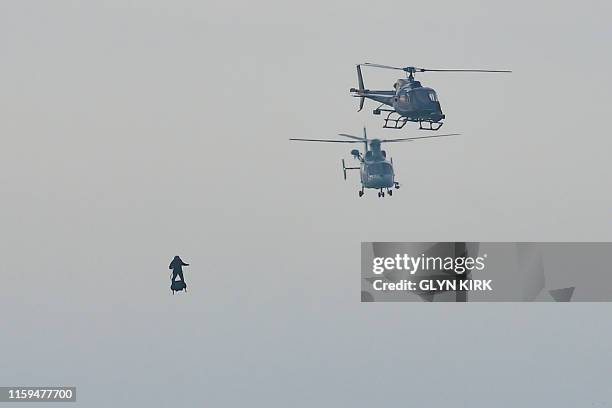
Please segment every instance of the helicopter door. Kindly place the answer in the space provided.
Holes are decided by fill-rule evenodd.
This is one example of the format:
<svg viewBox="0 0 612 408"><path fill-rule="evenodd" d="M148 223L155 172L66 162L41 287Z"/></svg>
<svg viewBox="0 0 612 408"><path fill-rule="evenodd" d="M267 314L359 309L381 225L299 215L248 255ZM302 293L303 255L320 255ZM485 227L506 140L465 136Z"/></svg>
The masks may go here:
<svg viewBox="0 0 612 408"><path fill-rule="evenodd" d="M408 90L402 90L399 94L398 100L399 104L406 106L410 104L410 96Z"/></svg>

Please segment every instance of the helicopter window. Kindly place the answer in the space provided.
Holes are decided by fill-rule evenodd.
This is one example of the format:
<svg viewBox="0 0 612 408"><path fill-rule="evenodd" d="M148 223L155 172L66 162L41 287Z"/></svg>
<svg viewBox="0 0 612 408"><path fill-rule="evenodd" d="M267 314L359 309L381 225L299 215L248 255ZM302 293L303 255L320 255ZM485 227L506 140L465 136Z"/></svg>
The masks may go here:
<svg viewBox="0 0 612 408"><path fill-rule="evenodd" d="M410 103L410 98L408 92L404 91L399 96L399 102L402 103L406 104Z"/></svg>
<svg viewBox="0 0 612 408"><path fill-rule="evenodd" d="M436 102L438 101L436 93L433 91L429 91L429 97L432 102Z"/></svg>
<svg viewBox="0 0 612 408"><path fill-rule="evenodd" d="M429 91L426 89L417 89L413 91L412 91L410 96L418 103L422 103L427 104L432 102L432 101L430 93L434 91ZM435 91L434 94L435 96Z"/></svg>

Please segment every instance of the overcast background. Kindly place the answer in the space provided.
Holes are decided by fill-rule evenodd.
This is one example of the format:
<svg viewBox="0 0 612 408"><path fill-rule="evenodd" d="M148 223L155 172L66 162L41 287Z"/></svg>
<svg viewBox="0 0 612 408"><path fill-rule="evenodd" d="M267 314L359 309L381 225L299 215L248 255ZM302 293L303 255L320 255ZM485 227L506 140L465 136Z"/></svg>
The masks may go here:
<svg viewBox="0 0 612 408"><path fill-rule="evenodd" d="M441 2L335 1L0 1L0 200L1 296L0 385L77 385L79 407L314 406L542 407L612 406L611 376L612 304L360 304L360 241L610 241L611 178L609 125L612 58L611 2L601 1L449 1ZM388 146L402 187L392 198L380 199L371 191L359 199L357 174L343 180L339 159L349 157L350 145L288 143L287 137L333 137L337 132L359 133L366 124L372 137L404 137L422 135L412 123L400 131L381 129L382 117L372 116L373 102L360 112L347 90L356 85L355 64L365 62L438 68L491 68L515 70L513 74L419 74L419 80L437 90L447 119L441 132L460 132L463 136ZM192 265L185 269L189 292L171 296L168 264L176 253ZM367 88L390 88L400 72L363 69Z"/></svg>

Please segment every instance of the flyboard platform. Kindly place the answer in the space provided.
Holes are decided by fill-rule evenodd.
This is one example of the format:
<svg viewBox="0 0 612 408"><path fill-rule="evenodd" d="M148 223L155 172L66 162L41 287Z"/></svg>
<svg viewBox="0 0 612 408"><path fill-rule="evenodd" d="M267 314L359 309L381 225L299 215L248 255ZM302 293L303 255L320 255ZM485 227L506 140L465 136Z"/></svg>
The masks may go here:
<svg viewBox="0 0 612 408"><path fill-rule="evenodd" d="M186 287L187 287L186 283L183 281L173 281L171 285L171 290L174 295L175 292L184 291L182 290L186 291Z"/></svg>

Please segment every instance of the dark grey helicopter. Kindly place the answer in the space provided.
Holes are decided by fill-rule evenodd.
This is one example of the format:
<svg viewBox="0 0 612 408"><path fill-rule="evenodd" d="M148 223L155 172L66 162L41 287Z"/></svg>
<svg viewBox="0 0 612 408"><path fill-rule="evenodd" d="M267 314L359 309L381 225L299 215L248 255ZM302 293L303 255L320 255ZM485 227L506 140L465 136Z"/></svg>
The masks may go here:
<svg viewBox="0 0 612 408"><path fill-rule="evenodd" d="M392 159L387 160L387 155L386 151L381 149L381 143L403 142L429 138L455 136L460 134L448 134L406 138L392 139L368 139L366 129L364 126L363 133L363 137L346 134L338 134L341 136L349 138L354 140L307 139L297 138L291 138L288 140L297 141L324 142L331 143L363 143L365 148L363 154L357 149L351 150L351 155L360 162L360 167L346 167L344 159L342 159L342 164L345 181L346 179L346 170L360 170L361 188L359 191L359 197L364 196L364 189L377 189L379 197L385 197L385 190L390 197L393 192L393 188L400 189L400 184L395 179Z"/></svg>
<svg viewBox="0 0 612 408"><path fill-rule="evenodd" d="M415 67L397 67L368 63L357 65L357 72L359 88L350 88L353 97L360 97L359 111L362 110L366 98L379 102L380 106L372 111L374 115L379 115L383 112L388 112L383 128L401 129L409 121L419 123L419 130L437 130L443 125L442 121L445 117L441 109L436 92L431 88L423 87L420 82L414 79L414 73L419 72L497 72L507 73L512 72L507 70L455 69L430 69ZM365 88L361 70L361 66L366 66L404 71L407 75L407 79L398 79L394 85L394 90L370 90ZM382 108L388 106L393 109ZM424 123L428 127L423 127Z"/></svg>

